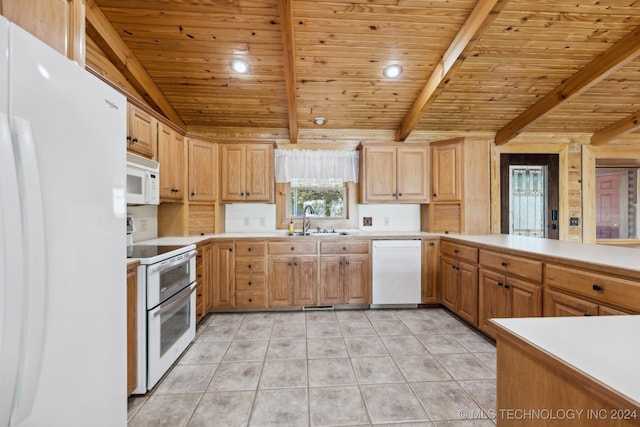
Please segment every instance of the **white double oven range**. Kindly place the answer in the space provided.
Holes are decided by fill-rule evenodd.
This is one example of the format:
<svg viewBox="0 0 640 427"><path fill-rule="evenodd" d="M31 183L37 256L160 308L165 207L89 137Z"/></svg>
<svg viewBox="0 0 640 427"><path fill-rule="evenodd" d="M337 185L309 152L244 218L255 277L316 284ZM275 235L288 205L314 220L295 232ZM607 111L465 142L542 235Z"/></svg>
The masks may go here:
<svg viewBox="0 0 640 427"><path fill-rule="evenodd" d="M177 246L133 245L128 257L138 259L141 264L138 268L137 317L138 347L138 385L133 394L143 394L152 389L193 340L196 332L195 267L196 245Z"/></svg>

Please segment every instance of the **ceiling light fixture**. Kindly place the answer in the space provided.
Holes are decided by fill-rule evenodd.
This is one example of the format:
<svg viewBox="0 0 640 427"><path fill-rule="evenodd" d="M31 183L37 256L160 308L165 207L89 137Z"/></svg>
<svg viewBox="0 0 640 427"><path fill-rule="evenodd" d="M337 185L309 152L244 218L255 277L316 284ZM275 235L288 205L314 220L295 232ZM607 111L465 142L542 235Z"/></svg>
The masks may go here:
<svg viewBox="0 0 640 427"><path fill-rule="evenodd" d="M326 122L326 118L324 117L317 117L315 118L314 119L314 123L317 125L321 126L325 124Z"/></svg>
<svg viewBox="0 0 640 427"><path fill-rule="evenodd" d="M235 72L239 74L245 74L249 73L250 68L248 62L242 59L233 59L231 62L231 69Z"/></svg>
<svg viewBox="0 0 640 427"><path fill-rule="evenodd" d="M384 68L383 73L384 77L389 78L396 78L400 76L402 74L403 70L402 66L398 64L391 64Z"/></svg>

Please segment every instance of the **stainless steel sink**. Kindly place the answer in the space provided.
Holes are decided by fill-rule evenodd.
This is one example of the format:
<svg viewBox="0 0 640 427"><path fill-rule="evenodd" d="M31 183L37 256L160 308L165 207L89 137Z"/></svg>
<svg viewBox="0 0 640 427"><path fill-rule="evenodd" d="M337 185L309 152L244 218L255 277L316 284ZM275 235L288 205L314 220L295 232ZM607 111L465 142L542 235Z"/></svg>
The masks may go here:
<svg viewBox="0 0 640 427"><path fill-rule="evenodd" d="M299 236L324 237L326 237L345 236L350 234L347 232L342 231L312 232L303 233L299 231L297 232L291 233L287 233L288 236L296 237Z"/></svg>

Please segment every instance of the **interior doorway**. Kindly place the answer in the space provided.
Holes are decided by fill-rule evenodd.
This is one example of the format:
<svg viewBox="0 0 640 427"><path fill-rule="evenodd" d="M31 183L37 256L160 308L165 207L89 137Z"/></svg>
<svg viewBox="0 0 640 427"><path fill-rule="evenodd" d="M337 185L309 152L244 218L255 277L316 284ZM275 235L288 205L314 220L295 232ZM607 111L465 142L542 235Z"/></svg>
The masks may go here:
<svg viewBox="0 0 640 427"><path fill-rule="evenodd" d="M555 154L512 154L506 153L500 155L501 209L501 234L516 234L557 240L559 236L559 183L559 156Z"/></svg>

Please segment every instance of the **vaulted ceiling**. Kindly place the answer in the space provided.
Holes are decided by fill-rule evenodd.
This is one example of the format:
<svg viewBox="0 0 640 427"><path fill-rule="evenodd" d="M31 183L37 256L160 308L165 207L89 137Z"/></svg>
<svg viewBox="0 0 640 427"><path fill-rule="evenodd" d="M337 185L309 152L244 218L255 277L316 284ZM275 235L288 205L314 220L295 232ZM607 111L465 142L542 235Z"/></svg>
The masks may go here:
<svg viewBox="0 0 640 427"><path fill-rule="evenodd" d="M87 66L104 75L104 65L91 50L99 48L142 98L164 115L190 130L226 128L274 129L287 133L293 143L304 130L392 130L397 140L410 139L413 132L493 132L499 145L524 132L592 134L592 144L614 141L619 135L640 130L640 0L477 0L92 0L87 4L87 31L92 44L88 45ZM243 58L250 64L250 74L236 75L229 66L233 58ZM389 64L402 64L403 74L397 79L384 78L382 71ZM321 127L313 121L317 117L327 118Z"/></svg>

